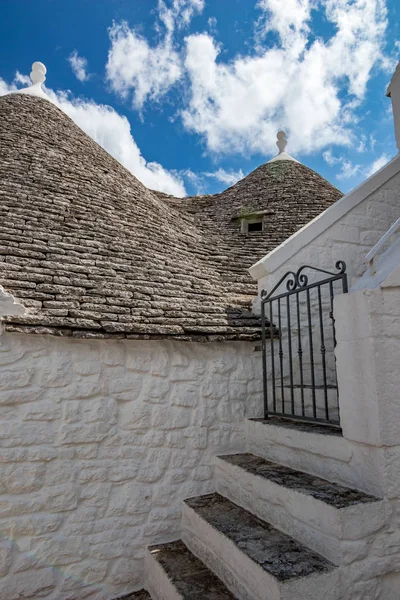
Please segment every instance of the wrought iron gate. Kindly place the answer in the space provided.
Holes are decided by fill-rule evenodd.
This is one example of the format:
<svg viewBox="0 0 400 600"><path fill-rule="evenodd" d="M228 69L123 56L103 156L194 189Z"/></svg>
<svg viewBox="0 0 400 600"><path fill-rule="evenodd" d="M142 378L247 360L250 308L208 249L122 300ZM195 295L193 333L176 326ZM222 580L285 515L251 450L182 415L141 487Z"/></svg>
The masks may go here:
<svg viewBox="0 0 400 600"><path fill-rule="evenodd" d="M336 293L347 293L348 289L345 263L339 260L335 265L337 273L306 265L301 267L297 272L287 272L269 293L262 292L261 299L263 362L264 396L264 411L266 420L269 416L277 416L338 426L340 422L334 350L336 343L333 310L333 301ZM310 277L315 276L319 273L327 275L325 279L309 282ZM286 281L286 291L279 293L279 289ZM310 275L305 274L304 270L310 270Z"/></svg>

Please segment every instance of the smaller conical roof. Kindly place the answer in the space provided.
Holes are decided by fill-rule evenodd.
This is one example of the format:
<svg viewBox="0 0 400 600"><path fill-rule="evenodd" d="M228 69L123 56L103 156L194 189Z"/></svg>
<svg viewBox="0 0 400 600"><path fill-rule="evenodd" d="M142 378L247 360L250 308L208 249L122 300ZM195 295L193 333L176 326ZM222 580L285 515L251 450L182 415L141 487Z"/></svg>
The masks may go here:
<svg viewBox="0 0 400 600"><path fill-rule="evenodd" d="M159 194L185 214L190 214L199 230L209 239L209 243L218 250L217 267L224 275L227 287L232 295L240 293L250 296L257 293L256 285L247 271L252 265L325 210L341 197L342 193L323 177L308 167L293 159L287 159L277 158L262 165L231 187L219 194L177 199ZM263 219L263 230L252 234L242 233L241 220L257 216Z"/></svg>

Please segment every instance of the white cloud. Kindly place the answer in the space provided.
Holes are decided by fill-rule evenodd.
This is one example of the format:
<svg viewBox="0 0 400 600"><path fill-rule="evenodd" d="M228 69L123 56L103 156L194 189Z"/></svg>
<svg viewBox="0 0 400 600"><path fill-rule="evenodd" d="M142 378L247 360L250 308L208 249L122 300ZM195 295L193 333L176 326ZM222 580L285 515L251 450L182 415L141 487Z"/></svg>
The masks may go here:
<svg viewBox="0 0 400 600"><path fill-rule="evenodd" d="M185 66L190 82L190 95L188 104L182 112L183 122L187 129L203 136L209 149L217 153L242 152L274 152L275 136L277 129L286 128L289 134L289 152L311 152L333 144L350 144L351 130L356 121L355 111L363 99L372 68L382 60L382 50L387 22L384 0L261 0L258 5L265 13L257 28L264 27L264 33L272 30L279 34L279 42L272 47L261 47L260 35L256 49L246 56L240 55L230 62L221 61L221 48L209 34L193 34L188 36ZM312 11L315 6L325 13L325 17L333 26L334 32L330 38L323 40L312 31Z"/></svg>
<svg viewBox="0 0 400 600"><path fill-rule="evenodd" d="M326 150L328 151L323 152L323 157L326 163L331 167L338 166L340 170L336 174L336 178L339 180L347 179L352 177L360 173L361 169L361 165L355 164L349 159L343 156L339 156L337 157L333 156L331 149Z"/></svg>
<svg viewBox="0 0 400 600"><path fill-rule="evenodd" d="M22 84L26 86L31 85L31 81L29 76L22 74L17 70L13 81L9 84L4 80L0 77L0 96L13 92L17 91L21 86L17 84Z"/></svg>
<svg viewBox="0 0 400 600"><path fill-rule="evenodd" d="M86 58L79 56L75 49L71 54L68 59L73 72L79 81L84 82L89 79L89 75L87 72L88 62Z"/></svg>
<svg viewBox="0 0 400 600"><path fill-rule="evenodd" d="M180 28L188 26L196 13L199 14L204 10L205 0L174 0L167 2L164 0L158 0L159 18L164 24L168 31L173 32L175 28Z"/></svg>
<svg viewBox="0 0 400 600"><path fill-rule="evenodd" d="M213 172L204 172L203 175L208 178L216 179L217 181L221 182L230 186L235 184L238 181L244 177L244 173L241 169L238 171L234 171L230 170L228 171L220 167L217 171Z"/></svg>
<svg viewBox="0 0 400 600"><path fill-rule="evenodd" d="M336 166L340 169L336 175L337 180L350 178L356 175L361 175L366 178L369 177L388 163L391 157L385 153L384 153L369 165L354 164L350 159L343 156L334 156L331 149L329 149L323 153L323 158L328 165L332 167Z"/></svg>
<svg viewBox="0 0 400 600"><path fill-rule="evenodd" d="M384 153L371 164L371 166L366 169L365 174L366 177L369 177L379 170L389 162L390 158L387 154Z"/></svg>
<svg viewBox="0 0 400 600"><path fill-rule="evenodd" d="M201 195L206 194L206 185L204 177L202 174L196 173L190 169L187 169L180 171L180 175L192 185L195 191L194 193L197 195Z"/></svg>
<svg viewBox="0 0 400 600"><path fill-rule="evenodd" d="M182 75L180 55L173 49L171 34L167 33L163 41L155 47L151 47L146 40L129 27L127 23L115 24L109 30L111 46L106 67L106 75L112 90L122 97L127 98L129 94L133 93L133 105L136 109L141 110L146 100L156 100L163 96Z"/></svg>
<svg viewBox="0 0 400 600"><path fill-rule="evenodd" d="M360 172L361 166L358 164L354 164L350 159L341 158L341 167L340 172L335 176L339 180L348 179L356 175Z"/></svg>
<svg viewBox="0 0 400 600"><path fill-rule="evenodd" d="M166 170L158 162L147 162L141 153L132 135L129 121L126 117L119 115L112 107L95 103L94 101L74 98L67 92L55 92L47 88L46 91L52 100L56 102L62 110L74 120L76 124L129 170L147 187L178 196L185 196L186 192L181 178L177 173ZM16 90L21 76L19 75L10 85L0 78L0 96Z"/></svg>
<svg viewBox="0 0 400 600"><path fill-rule="evenodd" d="M211 32L216 33L217 28L217 24L218 22L216 17L209 17L207 23L209 28Z"/></svg>
<svg viewBox="0 0 400 600"><path fill-rule="evenodd" d="M158 4L159 14L159 19L164 27L164 32L159 28L161 38L158 44L153 46L142 36L135 29L131 29L126 22L114 23L109 30L111 45L106 66L106 76L112 90L125 99L131 94L134 107L140 111L147 100L159 100L182 76L182 58L174 42L174 31L188 25L195 14L201 12L204 7L204 0L174 0L168 6L163 0L159 0Z"/></svg>
<svg viewBox="0 0 400 600"><path fill-rule="evenodd" d="M299 55L304 49L306 43L309 30L308 22L311 17L311 10L314 6L315 2L308 0L259 0L258 7L264 12L259 22L258 33L261 39L270 31L276 31L279 35L282 46L289 50L293 56Z"/></svg>
<svg viewBox="0 0 400 600"><path fill-rule="evenodd" d="M208 180L213 179L227 186L231 186L244 177L244 174L242 170L236 171L219 168L218 170L211 172L200 172L198 173L194 172L190 169L180 171L180 175L193 186L197 195L202 195L207 193L208 184Z"/></svg>

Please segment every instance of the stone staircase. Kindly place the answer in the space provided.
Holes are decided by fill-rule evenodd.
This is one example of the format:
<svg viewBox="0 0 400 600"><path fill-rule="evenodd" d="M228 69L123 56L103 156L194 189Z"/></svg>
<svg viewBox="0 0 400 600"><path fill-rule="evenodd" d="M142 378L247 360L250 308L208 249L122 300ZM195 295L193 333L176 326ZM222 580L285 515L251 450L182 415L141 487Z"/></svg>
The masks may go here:
<svg viewBox="0 0 400 600"><path fill-rule="evenodd" d="M370 555L386 524L385 502L369 492L370 485L361 486L357 458L348 455L346 443L338 431L311 425L272 420L251 420L247 422L247 453L216 457L215 462L215 493L185 500L183 504L182 540L148 547L145 558L146 590L126 596L126 600L232 600L358 600L378 597L368 594L368 588L377 577L371 569Z"/></svg>

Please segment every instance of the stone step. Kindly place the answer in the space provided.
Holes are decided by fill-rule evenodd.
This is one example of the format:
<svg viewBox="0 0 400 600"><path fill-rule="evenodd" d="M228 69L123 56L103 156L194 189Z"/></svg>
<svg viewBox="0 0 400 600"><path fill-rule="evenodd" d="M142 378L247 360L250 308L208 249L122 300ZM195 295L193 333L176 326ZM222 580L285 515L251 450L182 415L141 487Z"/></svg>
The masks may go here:
<svg viewBox="0 0 400 600"><path fill-rule="evenodd" d="M241 600L337 600L339 570L330 562L272 526L218 494L213 494L184 500L182 528L182 538L191 551L210 567L232 592Z"/></svg>
<svg viewBox="0 0 400 600"><path fill-rule="evenodd" d="M147 585L153 600L235 600L235 597L215 575L197 557L193 555L182 541L175 542L149 547L146 553L145 562Z"/></svg>
<svg viewBox="0 0 400 600"><path fill-rule="evenodd" d="M384 527L386 522L386 514L384 502L378 498L325 480L321 478L277 464L251 454L237 454L216 457L216 488L219 493L235 503L268 522L322 555L337 565L347 564L364 556L372 541L373 535Z"/></svg>
<svg viewBox="0 0 400 600"><path fill-rule="evenodd" d="M253 454L300 471L307 472L351 488L359 489L376 496L381 496L383 487L379 454L374 449L362 444L354 444L342 437L341 431L327 427L310 423L295 422L277 418L271 418L267 420L259 419L250 419L245 421L246 450Z"/></svg>

